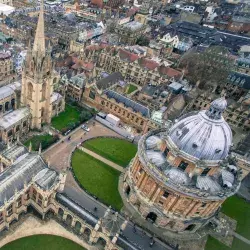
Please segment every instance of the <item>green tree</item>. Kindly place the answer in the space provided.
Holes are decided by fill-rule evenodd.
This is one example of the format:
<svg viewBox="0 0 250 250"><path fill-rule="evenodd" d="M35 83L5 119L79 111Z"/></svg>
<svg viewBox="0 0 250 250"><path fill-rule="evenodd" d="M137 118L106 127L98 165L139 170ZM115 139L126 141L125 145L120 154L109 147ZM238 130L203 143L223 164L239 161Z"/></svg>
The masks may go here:
<svg viewBox="0 0 250 250"><path fill-rule="evenodd" d="M141 46L148 46L150 41L148 37L144 36L140 36L137 40L136 44L140 45Z"/></svg>
<svg viewBox="0 0 250 250"><path fill-rule="evenodd" d="M83 110L80 115L80 121L83 122L84 122L90 119L92 116L90 112L86 110Z"/></svg>
<svg viewBox="0 0 250 250"><path fill-rule="evenodd" d="M191 50L184 54L180 61L179 66L181 68L185 68L186 72L186 76L189 81L194 84L199 83L199 88L215 89L219 84L223 86L226 82L229 74L233 68L234 62L231 55L228 50L224 47L220 46L214 46L207 48L204 52L200 52L195 49Z"/></svg>

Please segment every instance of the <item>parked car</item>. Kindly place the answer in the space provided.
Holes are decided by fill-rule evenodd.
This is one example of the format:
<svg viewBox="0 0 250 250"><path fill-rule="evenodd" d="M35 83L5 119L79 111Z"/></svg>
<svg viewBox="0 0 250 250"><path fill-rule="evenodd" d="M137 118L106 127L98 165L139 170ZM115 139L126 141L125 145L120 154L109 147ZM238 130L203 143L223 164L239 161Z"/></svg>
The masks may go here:
<svg viewBox="0 0 250 250"><path fill-rule="evenodd" d="M82 127L81 128L86 131L89 132L90 130L86 125L82 125Z"/></svg>

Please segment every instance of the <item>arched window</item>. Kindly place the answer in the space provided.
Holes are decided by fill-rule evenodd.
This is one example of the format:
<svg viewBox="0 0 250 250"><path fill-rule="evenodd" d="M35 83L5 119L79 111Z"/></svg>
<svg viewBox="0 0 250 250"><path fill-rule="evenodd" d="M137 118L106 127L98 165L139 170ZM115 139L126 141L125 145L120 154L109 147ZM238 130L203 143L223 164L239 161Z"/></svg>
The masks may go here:
<svg viewBox="0 0 250 250"><path fill-rule="evenodd" d="M28 84L28 97L27 95L28 99L32 99L33 87L32 83L30 81Z"/></svg>
<svg viewBox="0 0 250 250"><path fill-rule="evenodd" d="M43 83L42 88L42 99L43 101L46 97L46 83Z"/></svg>
<svg viewBox="0 0 250 250"><path fill-rule="evenodd" d="M41 108L41 117L43 120L44 114L44 108Z"/></svg>

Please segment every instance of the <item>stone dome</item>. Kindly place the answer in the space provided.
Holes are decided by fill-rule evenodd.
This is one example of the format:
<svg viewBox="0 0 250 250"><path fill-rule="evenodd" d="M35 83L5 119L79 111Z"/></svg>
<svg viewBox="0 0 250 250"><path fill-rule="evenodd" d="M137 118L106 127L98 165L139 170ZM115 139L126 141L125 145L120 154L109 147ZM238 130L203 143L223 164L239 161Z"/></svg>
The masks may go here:
<svg viewBox="0 0 250 250"><path fill-rule="evenodd" d="M170 130L168 136L170 142L174 143L180 150L198 159L202 160L217 161L225 159L228 155L229 150L232 143L232 132L229 126L222 116L222 113L225 109L227 104L225 98L220 98L211 103L210 109L206 111L204 110L194 114L191 113L185 116L180 118L173 126Z"/></svg>

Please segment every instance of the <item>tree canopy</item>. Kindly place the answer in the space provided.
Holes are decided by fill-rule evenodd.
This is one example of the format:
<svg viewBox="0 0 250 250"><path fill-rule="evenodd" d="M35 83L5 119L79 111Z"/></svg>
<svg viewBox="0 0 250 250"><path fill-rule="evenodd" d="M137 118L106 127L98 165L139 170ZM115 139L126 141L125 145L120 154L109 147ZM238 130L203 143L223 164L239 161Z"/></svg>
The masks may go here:
<svg viewBox="0 0 250 250"><path fill-rule="evenodd" d="M191 83L196 84L198 81L200 84L200 88L212 88L221 84L225 84L228 76L232 69L233 69L234 61L231 55L225 47L217 46L208 47L204 52L200 52L194 49L184 54L180 61L180 67L185 68L187 73L186 76Z"/></svg>

